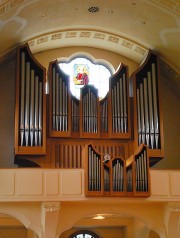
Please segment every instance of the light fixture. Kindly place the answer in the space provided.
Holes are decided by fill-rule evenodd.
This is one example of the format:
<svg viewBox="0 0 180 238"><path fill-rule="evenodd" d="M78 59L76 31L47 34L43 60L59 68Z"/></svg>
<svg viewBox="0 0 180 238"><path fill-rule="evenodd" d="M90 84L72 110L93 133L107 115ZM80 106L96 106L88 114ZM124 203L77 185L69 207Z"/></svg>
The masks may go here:
<svg viewBox="0 0 180 238"><path fill-rule="evenodd" d="M113 10L109 10L108 12L109 14L113 14Z"/></svg>
<svg viewBox="0 0 180 238"><path fill-rule="evenodd" d="M98 215L92 218L93 219L100 220L105 219L105 217L99 214Z"/></svg>
<svg viewBox="0 0 180 238"><path fill-rule="evenodd" d="M95 6L91 6L93 7L89 7L88 10L90 13L95 13L99 12L99 7Z"/></svg>
<svg viewBox="0 0 180 238"><path fill-rule="evenodd" d="M133 6L136 6L136 3L135 2L131 2L132 7Z"/></svg>

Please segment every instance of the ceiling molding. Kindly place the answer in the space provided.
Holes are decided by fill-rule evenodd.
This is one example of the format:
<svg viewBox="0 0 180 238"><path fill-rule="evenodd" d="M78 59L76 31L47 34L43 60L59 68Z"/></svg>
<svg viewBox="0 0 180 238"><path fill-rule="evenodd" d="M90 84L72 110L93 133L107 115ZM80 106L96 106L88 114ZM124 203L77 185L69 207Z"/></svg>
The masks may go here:
<svg viewBox="0 0 180 238"><path fill-rule="evenodd" d="M112 51L112 52L120 54L138 63L141 63L148 53L149 50L141 45L134 42L130 40L117 35L101 31L91 30L86 29L78 30L74 29L72 30L68 30L55 32L39 36L28 41L29 46L32 52L32 53L36 53L41 52L47 50L63 47L78 46L83 46L99 48L106 50Z"/></svg>

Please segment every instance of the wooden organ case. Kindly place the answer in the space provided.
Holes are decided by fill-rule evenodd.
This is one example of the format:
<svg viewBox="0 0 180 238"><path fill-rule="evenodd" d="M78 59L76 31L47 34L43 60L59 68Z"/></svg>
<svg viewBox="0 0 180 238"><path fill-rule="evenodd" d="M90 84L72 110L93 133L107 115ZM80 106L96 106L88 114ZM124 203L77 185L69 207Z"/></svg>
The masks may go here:
<svg viewBox="0 0 180 238"><path fill-rule="evenodd" d="M81 88L80 98L78 99L71 94L69 76L64 73L60 68L57 61L49 62L48 77L49 92L45 97L45 70L33 57L27 45L18 48L17 70L16 108L15 123L15 155L22 157L37 163L43 167L44 163L41 161L46 161L45 167L64 168L85 168L85 174L86 196L149 196L150 192L149 179L149 167L160 160L163 156L163 133L161 113L160 109L158 81L159 76L158 69L158 58L154 53L150 52L146 60L136 72L129 79L128 72L128 67L122 64L116 73L109 78L109 91L103 99L99 100L98 91L94 86L88 84ZM132 98L129 95L130 87L133 92Z"/></svg>

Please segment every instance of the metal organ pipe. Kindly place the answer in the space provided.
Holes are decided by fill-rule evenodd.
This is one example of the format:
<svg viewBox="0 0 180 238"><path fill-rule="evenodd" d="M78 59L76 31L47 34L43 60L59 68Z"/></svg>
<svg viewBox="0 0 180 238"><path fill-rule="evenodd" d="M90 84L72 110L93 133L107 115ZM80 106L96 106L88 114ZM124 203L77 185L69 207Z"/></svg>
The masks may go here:
<svg viewBox="0 0 180 238"><path fill-rule="evenodd" d="M154 119L155 135L155 146L156 150L158 148L159 134L159 124L158 119L159 121L158 116L157 101L156 81L156 68L154 62L152 65L152 80L153 94L154 106L153 111L154 109Z"/></svg>
<svg viewBox="0 0 180 238"><path fill-rule="evenodd" d="M23 51L21 54L21 101L20 118L20 145L23 146L24 140L24 131L25 129L24 122L25 124L24 119L24 115L25 99L25 54Z"/></svg>
<svg viewBox="0 0 180 238"><path fill-rule="evenodd" d="M34 85L35 81L34 70L31 70L31 87L30 85L31 89L31 95L30 99L31 97L30 108L30 145L33 146L34 136Z"/></svg>
<svg viewBox="0 0 180 238"><path fill-rule="evenodd" d="M123 104L124 108L123 106L124 110L124 131L126 134L127 130L127 101L126 86L126 77L125 76L127 75L123 74L123 95L124 101L123 99L124 106Z"/></svg>
<svg viewBox="0 0 180 238"><path fill-rule="evenodd" d="M26 94L25 103L25 145L28 146L29 144L29 128L30 130L29 125L29 107L30 85L30 62L26 62L26 73L25 75L26 79L26 83L25 96Z"/></svg>
<svg viewBox="0 0 180 238"><path fill-rule="evenodd" d="M38 124L39 126L38 119L39 121L38 116L38 112L39 98L38 93L39 95L39 90L38 83L39 79L36 75L35 80L35 146L38 146Z"/></svg>
<svg viewBox="0 0 180 238"><path fill-rule="evenodd" d="M26 56L27 52L21 50L20 55L20 89L21 87L20 94L20 124L19 128L20 136L20 146L31 146L29 147L38 146L42 146L42 130L43 124L42 126L43 110L43 84L40 80L38 74L38 70L34 64L34 62L29 59L29 56Z"/></svg>

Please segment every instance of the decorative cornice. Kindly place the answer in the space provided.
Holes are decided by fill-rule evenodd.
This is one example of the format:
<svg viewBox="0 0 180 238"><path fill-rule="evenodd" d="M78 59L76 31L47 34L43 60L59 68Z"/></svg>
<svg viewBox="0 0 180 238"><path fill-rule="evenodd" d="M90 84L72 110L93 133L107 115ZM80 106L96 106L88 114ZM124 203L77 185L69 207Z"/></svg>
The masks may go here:
<svg viewBox="0 0 180 238"><path fill-rule="evenodd" d="M100 48L114 52L123 55L128 58L136 62L141 63L148 53L148 49L137 43L129 39L127 39L121 36L106 32L102 31L85 29L74 29L70 30L63 30L39 36L28 41L29 46L33 54L47 50L50 50L56 48L75 46L84 46Z"/></svg>

